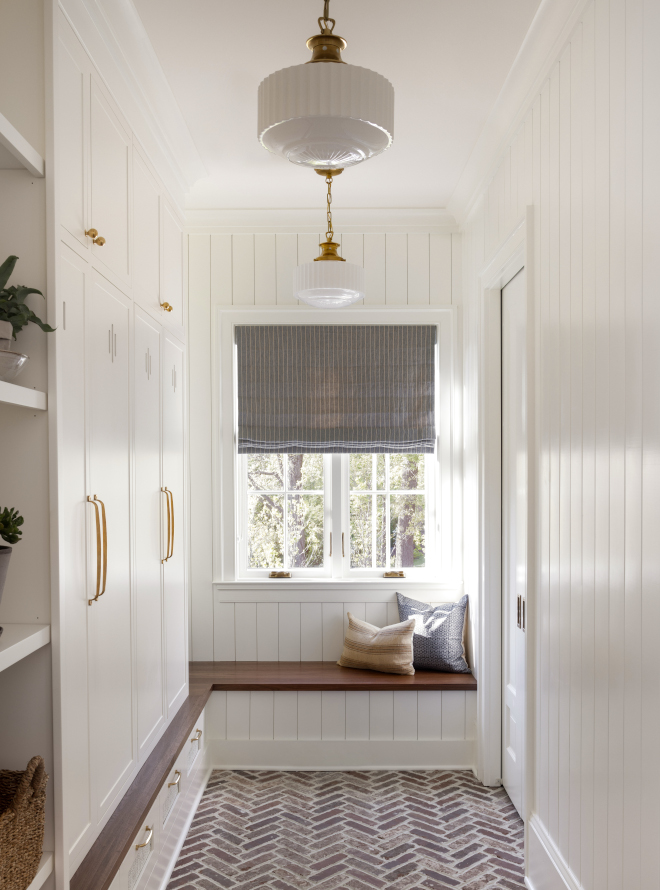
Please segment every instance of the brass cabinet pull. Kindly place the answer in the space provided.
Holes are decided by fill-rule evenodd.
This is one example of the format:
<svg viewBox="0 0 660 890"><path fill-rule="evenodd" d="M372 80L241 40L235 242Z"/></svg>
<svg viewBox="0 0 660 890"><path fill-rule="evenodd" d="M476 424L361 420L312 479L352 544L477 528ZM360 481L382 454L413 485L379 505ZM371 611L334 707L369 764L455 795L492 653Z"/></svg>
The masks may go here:
<svg viewBox="0 0 660 890"><path fill-rule="evenodd" d="M166 301L161 303L160 304L161 308L168 312L172 312L173 311L173 307Z"/></svg>
<svg viewBox="0 0 660 890"><path fill-rule="evenodd" d="M147 840L144 843L136 844L135 849L138 850L145 847L149 845L153 836L153 828L149 828L147 825L144 830L148 832Z"/></svg>
<svg viewBox="0 0 660 890"><path fill-rule="evenodd" d="M191 739L191 743L200 741L203 733L201 729L197 729L196 732L196 736Z"/></svg>
<svg viewBox="0 0 660 890"><path fill-rule="evenodd" d="M100 594L101 572L101 564L102 560L101 545L100 515L98 506L94 498L88 495L87 501L93 504L95 510L96 528L96 543L97 547L96 564L97 568L96 593L94 597L88 600L88 605L89 605L98 600Z"/></svg>
<svg viewBox="0 0 660 890"><path fill-rule="evenodd" d="M167 500L167 554L165 558L161 560L161 564L167 561L173 556L174 548L174 505L172 492L166 487L162 487L161 490L166 496Z"/></svg>
<svg viewBox="0 0 660 890"><path fill-rule="evenodd" d="M178 786L180 782L182 773L178 770L175 770L175 774L176 778L173 782L168 783L168 788L171 787Z"/></svg>
<svg viewBox="0 0 660 890"><path fill-rule="evenodd" d="M107 526L105 506L103 501L98 498L96 494L87 497L87 501L93 504L95 509L96 525L97 553L97 580L96 593L94 598L88 600L88 606L97 601L99 597L104 594L106 590L107 572ZM102 507L99 515L98 505ZM102 571L102 582L101 579L101 565L103 566ZM101 518L102 520L102 537L101 534Z"/></svg>
<svg viewBox="0 0 660 890"><path fill-rule="evenodd" d="M106 243L106 239L98 235L98 231L94 228L91 228L85 231L85 235L89 237L93 240L93 243L100 247L101 247Z"/></svg>

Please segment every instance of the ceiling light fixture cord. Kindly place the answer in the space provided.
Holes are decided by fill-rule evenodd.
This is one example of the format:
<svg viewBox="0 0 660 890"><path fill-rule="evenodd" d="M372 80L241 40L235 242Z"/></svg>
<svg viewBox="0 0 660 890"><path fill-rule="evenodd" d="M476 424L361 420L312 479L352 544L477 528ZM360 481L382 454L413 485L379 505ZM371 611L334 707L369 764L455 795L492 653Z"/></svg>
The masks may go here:
<svg viewBox="0 0 660 890"><path fill-rule="evenodd" d="M324 35L332 34L336 23L335 20L329 17L329 8L330 0L324 0L324 11L323 16L319 17L318 22L321 32ZM332 27L329 27L329 23L332 23Z"/></svg>
<svg viewBox="0 0 660 890"><path fill-rule="evenodd" d="M325 180L327 184L327 225L326 238L328 242L332 242L334 233L333 231L331 206L332 202L332 194L331 192L333 179L331 173L328 173ZM326 3L330 1L326 0Z"/></svg>

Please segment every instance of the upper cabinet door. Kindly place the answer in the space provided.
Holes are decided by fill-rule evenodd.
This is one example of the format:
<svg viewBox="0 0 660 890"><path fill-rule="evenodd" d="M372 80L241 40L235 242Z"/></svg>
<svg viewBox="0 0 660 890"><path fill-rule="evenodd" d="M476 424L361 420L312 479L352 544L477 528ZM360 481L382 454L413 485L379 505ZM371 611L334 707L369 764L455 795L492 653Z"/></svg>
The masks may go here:
<svg viewBox="0 0 660 890"><path fill-rule="evenodd" d="M88 250L91 243L84 231L89 228L87 199L88 195L89 157L89 97L91 62L67 23L61 21L57 87L56 142L57 157L59 218L62 226L75 240L71 246Z"/></svg>
<svg viewBox="0 0 660 890"><path fill-rule="evenodd" d="M142 306L152 312L158 312L160 301L160 188L138 150L134 147L133 154L133 297Z"/></svg>
<svg viewBox="0 0 660 890"><path fill-rule="evenodd" d="M183 338L184 324L183 255L183 227L174 211L166 199L162 199L162 240L163 268L161 292L161 305L167 304L171 307L170 311L163 310L164 321L179 337Z"/></svg>
<svg viewBox="0 0 660 890"><path fill-rule="evenodd" d="M91 162L90 226L98 232L98 237L105 239L103 246L92 244L93 263L106 272L116 284L125 290L130 281L130 252L129 248L130 216L131 135L96 79L92 75L90 103L91 107L90 134Z"/></svg>

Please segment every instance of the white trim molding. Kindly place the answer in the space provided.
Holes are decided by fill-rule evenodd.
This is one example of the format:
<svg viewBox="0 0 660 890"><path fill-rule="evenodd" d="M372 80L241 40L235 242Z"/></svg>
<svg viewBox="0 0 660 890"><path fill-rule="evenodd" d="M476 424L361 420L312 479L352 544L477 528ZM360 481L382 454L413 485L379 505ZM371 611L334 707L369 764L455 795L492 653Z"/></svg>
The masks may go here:
<svg viewBox="0 0 660 890"><path fill-rule="evenodd" d="M467 162L447 207L448 211L462 225L468 217L476 200L480 197L499 166L503 153L510 144L540 88L572 34L581 17L593 0L541 0L540 5L502 88Z"/></svg>
<svg viewBox="0 0 660 890"><path fill-rule="evenodd" d="M524 881L528 890L583 890L581 885L565 861L537 814L533 814L527 823L527 876Z"/></svg>

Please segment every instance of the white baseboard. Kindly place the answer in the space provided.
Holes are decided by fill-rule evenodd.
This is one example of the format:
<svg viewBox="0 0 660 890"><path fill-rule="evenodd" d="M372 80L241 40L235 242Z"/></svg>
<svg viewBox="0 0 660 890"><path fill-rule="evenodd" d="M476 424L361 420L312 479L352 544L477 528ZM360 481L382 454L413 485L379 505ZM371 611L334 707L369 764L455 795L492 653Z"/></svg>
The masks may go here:
<svg viewBox="0 0 660 890"><path fill-rule="evenodd" d="M208 761L214 769L271 769L292 770L393 769L473 769L475 761L475 744L473 740L450 741L316 741L232 740L208 739Z"/></svg>
<svg viewBox="0 0 660 890"><path fill-rule="evenodd" d="M524 883L529 890L583 890L582 886L567 864L545 827L537 815L533 814L527 824L528 831L527 840L527 876Z"/></svg>

